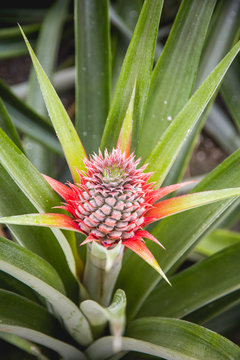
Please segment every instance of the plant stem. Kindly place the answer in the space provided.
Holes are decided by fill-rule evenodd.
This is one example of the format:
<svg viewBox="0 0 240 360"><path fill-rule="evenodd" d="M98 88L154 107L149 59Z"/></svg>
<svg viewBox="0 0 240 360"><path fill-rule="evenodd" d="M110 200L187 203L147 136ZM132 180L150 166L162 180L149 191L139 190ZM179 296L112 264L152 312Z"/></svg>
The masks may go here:
<svg viewBox="0 0 240 360"><path fill-rule="evenodd" d="M112 296L112 292L120 270L122 261L123 251L123 247L120 242L115 248L111 249L107 249L95 242L87 245L87 258L83 282L84 285L87 289L92 299L96 301L100 304L104 306L108 306L110 302Z"/></svg>

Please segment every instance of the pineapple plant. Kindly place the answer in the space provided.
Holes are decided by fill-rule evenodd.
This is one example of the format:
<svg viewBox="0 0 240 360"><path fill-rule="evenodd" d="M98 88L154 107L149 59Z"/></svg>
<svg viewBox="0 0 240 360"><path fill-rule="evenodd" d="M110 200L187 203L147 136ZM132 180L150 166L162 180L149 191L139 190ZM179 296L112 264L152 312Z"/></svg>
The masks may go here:
<svg viewBox="0 0 240 360"><path fill-rule="evenodd" d="M238 359L240 355L239 347L227 338L215 332L210 320L223 316L226 309L232 310L239 300L239 239L231 242L226 234L226 245L218 244L218 251L211 251L211 237L206 237L220 222L232 216L238 207L240 191L239 172L239 150L237 150L201 180L191 179L181 182L195 144L226 73L239 52L238 29L239 2L183 0L160 56L157 38L163 0L128 3L120 0L119 12L132 6L139 10L138 20L120 70L117 65L117 58L110 64L110 41L116 46L115 53L127 46L122 37L110 36L109 12L113 21L128 37L132 26L124 24L112 4L107 2L76 0L74 10L75 26L76 106L75 125L70 118L47 73L51 75L54 57L46 51L48 37L50 50L56 52L59 36L67 11L68 2L58 0L48 12L41 27L36 56L25 34L30 29L19 27L32 61L39 85L32 74L27 101L38 113L15 97L4 83L0 84L1 103L0 160L1 190L0 223L7 225L12 235L11 240L4 236L0 238L1 301L0 310L0 339L19 349L15 358L64 359L129 359L154 357L164 359ZM208 59L212 44L226 10L232 15L225 42ZM67 180L60 174L60 180L47 174L52 162L52 151L65 157L69 170L64 167ZM182 270L181 266L194 250L194 264ZM28 120L29 128L16 121L13 110ZM113 72L114 93L110 104L110 81L111 67ZM205 255L209 255L200 262L196 256L197 252ZM44 69L41 64L49 56L51 60ZM191 187L190 193L175 193ZM11 346L5 357L10 359L12 352ZM46 117L46 108L52 123ZM55 131L62 150L56 140Z"/></svg>

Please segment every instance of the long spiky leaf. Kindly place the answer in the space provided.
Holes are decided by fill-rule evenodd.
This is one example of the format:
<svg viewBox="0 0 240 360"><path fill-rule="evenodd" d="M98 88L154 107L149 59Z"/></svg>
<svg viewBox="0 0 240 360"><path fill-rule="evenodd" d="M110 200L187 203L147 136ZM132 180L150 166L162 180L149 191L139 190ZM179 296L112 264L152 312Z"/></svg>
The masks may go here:
<svg viewBox="0 0 240 360"><path fill-rule="evenodd" d="M146 163L149 164L147 168L148 172L153 170L154 174L151 178L152 181L156 181L159 187L161 185L168 173L173 163L181 149L197 122L222 80L228 68L240 50L240 42L238 42L231 50L211 73L191 98L174 120L165 132L161 139L147 158Z"/></svg>
<svg viewBox="0 0 240 360"><path fill-rule="evenodd" d="M72 175L75 182L79 182L79 175L76 169L82 170L86 169L83 161L86 157L86 153L75 129L62 103L53 87L35 55L23 31L19 25L20 30L22 34L30 54L38 79L44 99L47 108L54 127L57 135L61 144Z"/></svg>
<svg viewBox="0 0 240 360"><path fill-rule="evenodd" d="M135 94L136 84L135 84L126 114L124 119L120 133L118 140L117 147L119 147L122 152L125 153L126 157L130 156L131 142L132 133L133 121L133 114L134 106Z"/></svg>
<svg viewBox="0 0 240 360"><path fill-rule="evenodd" d="M232 189L228 189L208 191L197 193L189 194L165 200L159 202L151 209L146 213L146 216L155 217L156 220L162 218L187 210L218 201L234 196L240 196L240 188L234 188Z"/></svg>
<svg viewBox="0 0 240 360"><path fill-rule="evenodd" d="M55 227L63 229L76 231L80 232L80 231L77 225L69 216L61 214L53 213L39 214L35 213L37 214L16 215L18 216L4 217L0 218L0 223L10 224L25 225L40 226L51 227Z"/></svg>

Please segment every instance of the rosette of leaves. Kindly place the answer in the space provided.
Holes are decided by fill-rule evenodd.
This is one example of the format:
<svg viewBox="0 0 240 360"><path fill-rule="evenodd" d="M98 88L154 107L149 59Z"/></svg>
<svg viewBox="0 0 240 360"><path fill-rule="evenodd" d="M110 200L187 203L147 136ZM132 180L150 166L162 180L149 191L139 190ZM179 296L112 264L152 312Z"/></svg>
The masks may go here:
<svg viewBox="0 0 240 360"><path fill-rule="evenodd" d="M222 333L231 326L233 315L237 320L240 284L239 265L240 245L238 235L233 239L227 232L222 243L219 234L213 239L206 236L237 207L240 193L240 154L239 149L208 174L186 195L170 197L172 192L182 187L182 183L175 184L182 178L197 137L201 130L227 70L239 52L237 16L239 12L238 2L230 1L228 11L235 11L218 57L208 57L219 24L226 9L223 2L209 1L183 0L159 59L156 47L163 0L133 1L132 7L139 15L129 46L124 36L131 34L132 23L126 15L127 27L111 8L111 16L122 33L110 33L108 2L76 0L74 12L75 22L76 74L76 114L74 126L46 73L51 74L60 34L67 10L67 1L57 1L47 14L42 24L35 55L23 31L23 36L34 66L40 88L32 74L28 99L28 107L15 98L2 83L1 87L0 174L1 179L0 198L0 221L8 226L13 239L0 237L0 275L1 279L0 302L0 335L3 342L9 344L5 357L51 359L129 359L154 357L164 359L239 359L240 355L238 346L212 329ZM58 181L42 175L53 165L52 151L65 155L74 183L67 186ZM194 249L206 256L203 261L193 258L194 264L182 270L182 265ZM110 71L113 70L116 87L110 102ZM27 127L16 121L16 111L27 118ZM117 58L112 66L110 54L112 40ZM131 6L121 1L119 11L124 13ZM116 61L120 59L127 49L119 74ZM142 160L139 168L131 153ZM41 91L51 122L47 119ZM166 272L172 286L163 280ZM56 145L55 131L62 148ZM119 209L128 203L131 210ZM22 144L17 130L24 135ZM86 158L100 149L100 154ZM160 241L166 251L159 248ZM214 240L217 248L211 247Z"/></svg>

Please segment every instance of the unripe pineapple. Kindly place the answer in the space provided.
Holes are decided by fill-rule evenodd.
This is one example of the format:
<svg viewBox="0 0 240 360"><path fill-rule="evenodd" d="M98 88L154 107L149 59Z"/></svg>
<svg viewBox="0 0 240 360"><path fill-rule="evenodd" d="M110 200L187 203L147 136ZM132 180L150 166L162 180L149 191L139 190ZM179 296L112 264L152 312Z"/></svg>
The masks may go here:
<svg viewBox="0 0 240 360"><path fill-rule="evenodd" d="M81 184L77 185L71 186L74 194L74 199L69 200L65 208L72 214L79 225L79 227L86 235L90 235L97 240L106 246L111 246L121 240L129 239L134 237L137 231L144 223L144 215L149 207L149 196L153 190L151 186L146 184L150 174L143 174L144 168L137 169L138 161L134 161L133 155L127 158L118 150L114 149L110 155L106 150L104 158L100 152L99 156L95 155L89 160L85 161L87 171L85 175L81 175Z"/></svg>

